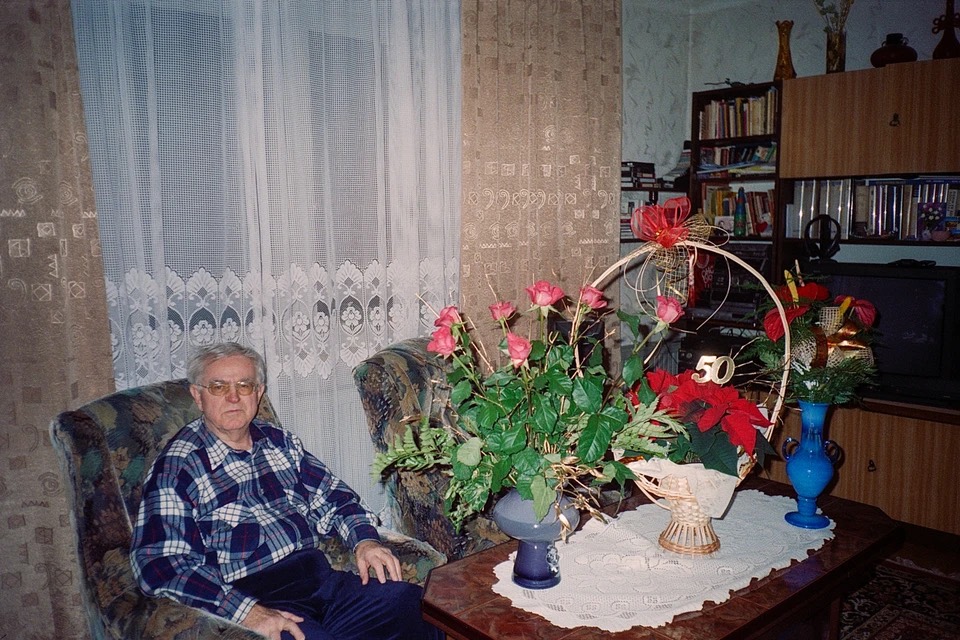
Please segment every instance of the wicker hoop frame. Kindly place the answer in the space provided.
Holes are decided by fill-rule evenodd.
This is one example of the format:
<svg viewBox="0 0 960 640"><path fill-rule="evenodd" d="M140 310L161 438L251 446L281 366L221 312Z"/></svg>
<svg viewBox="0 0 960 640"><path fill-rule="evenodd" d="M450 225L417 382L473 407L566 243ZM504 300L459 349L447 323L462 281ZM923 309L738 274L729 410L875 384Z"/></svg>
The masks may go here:
<svg viewBox="0 0 960 640"><path fill-rule="evenodd" d="M640 490L659 506L671 511L671 520L659 539L660 545L670 551L687 554L702 555L717 551L720 547L720 542L712 526L710 517L704 513L690 489L686 479L674 476L658 478L638 474L635 482ZM737 256L719 247L691 240L683 240L674 245L692 250L718 254L742 267L760 283L774 302L784 328L784 366L775 405L769 417L771 423L764 431L765 438L770 439L779 420L783 407L789 375L789 366L791 349L789 325L784 308L772 287L763 276L750 265ZM641 258L646 259L661 246L652 242L648 242L617 261L601 274L591 285L602 290L608 283L608 278ZM748 475L754 464L754 460L741 451L737 480L738 484Z"/></svg>

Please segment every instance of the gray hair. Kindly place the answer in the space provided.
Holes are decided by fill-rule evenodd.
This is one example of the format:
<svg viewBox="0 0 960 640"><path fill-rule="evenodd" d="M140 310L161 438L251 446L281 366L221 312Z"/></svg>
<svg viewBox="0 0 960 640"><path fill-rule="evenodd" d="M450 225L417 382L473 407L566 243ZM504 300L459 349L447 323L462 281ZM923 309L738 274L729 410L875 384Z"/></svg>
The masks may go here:
<svg viewBox="0 0 960 640"><path fill-rule="evenodd" d="M266 382L266 366L263 357L255 350L233 342L224 342L201 347L192 357L188 363L187 372L188 381L192 384L197 385L201 384L206 367L213 362L225 358L235 356L242 356L251 360L255 367L258 385Z"/></svg>

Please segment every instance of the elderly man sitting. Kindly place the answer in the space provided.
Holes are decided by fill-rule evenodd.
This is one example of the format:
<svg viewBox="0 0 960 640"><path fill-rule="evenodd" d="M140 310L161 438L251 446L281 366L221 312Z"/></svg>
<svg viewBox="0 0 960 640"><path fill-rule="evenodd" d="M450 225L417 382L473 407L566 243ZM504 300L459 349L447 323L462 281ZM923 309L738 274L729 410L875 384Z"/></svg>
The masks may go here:
<svg viewBox="0 0 960 640"><path fill-rule="evenodd" d="M191 360L188 370L191 393L203 416L180 430L158 456L146 480L130 556L140 587L150 596L166 596L232 620L275 640L382 639L442 638L440 632L422 620L419 609L422 592L419 586L400 580L400 562L379 540L373 516L362 507L359 497L304 448L297 435L255 418L265 387L265 364L259 353L231 342L204 348ZM360 575L333 570L316 546L320 537L336 534L354 551ZM368 580L371 569L378 580Z"/></svg>

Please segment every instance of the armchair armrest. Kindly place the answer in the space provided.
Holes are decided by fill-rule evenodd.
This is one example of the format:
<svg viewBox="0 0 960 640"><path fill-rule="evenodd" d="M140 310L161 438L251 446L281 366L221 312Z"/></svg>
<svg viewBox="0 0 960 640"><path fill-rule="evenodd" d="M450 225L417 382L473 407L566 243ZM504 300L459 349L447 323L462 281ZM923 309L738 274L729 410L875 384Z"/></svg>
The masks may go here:
<svg viewBox="0 0 960 640"><path fill-rule="evenodd" d="M388 547L400 561L403 580L423 585L430 570L447 562L447 557L428 544L397 532L378 526L378 533L384 546ZM353 552L349 549L337 538L329 538L321 543L320 548L325 554L332 567L340 570L358 572Z"/></svg>

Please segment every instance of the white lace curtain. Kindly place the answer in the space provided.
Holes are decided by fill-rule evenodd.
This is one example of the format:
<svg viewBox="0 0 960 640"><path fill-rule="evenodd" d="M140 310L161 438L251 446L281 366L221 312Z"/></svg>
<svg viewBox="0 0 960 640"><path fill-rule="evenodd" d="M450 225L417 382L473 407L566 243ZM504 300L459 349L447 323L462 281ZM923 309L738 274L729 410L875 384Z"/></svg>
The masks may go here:
<svg viewBox="0 0 960 640"><path fill-rule="evenodd" d="M285 424L378 510L383 498L368 469L374 453L350 370L383 345L428 331L436 309L455 300L459 257L460 43L459 2L427 0L321 0L316 2L171 0L72 0L106 279L117 388L185 376L185 365L195 346L229 339L260 349L268 363L268 394Z"/></svg>

